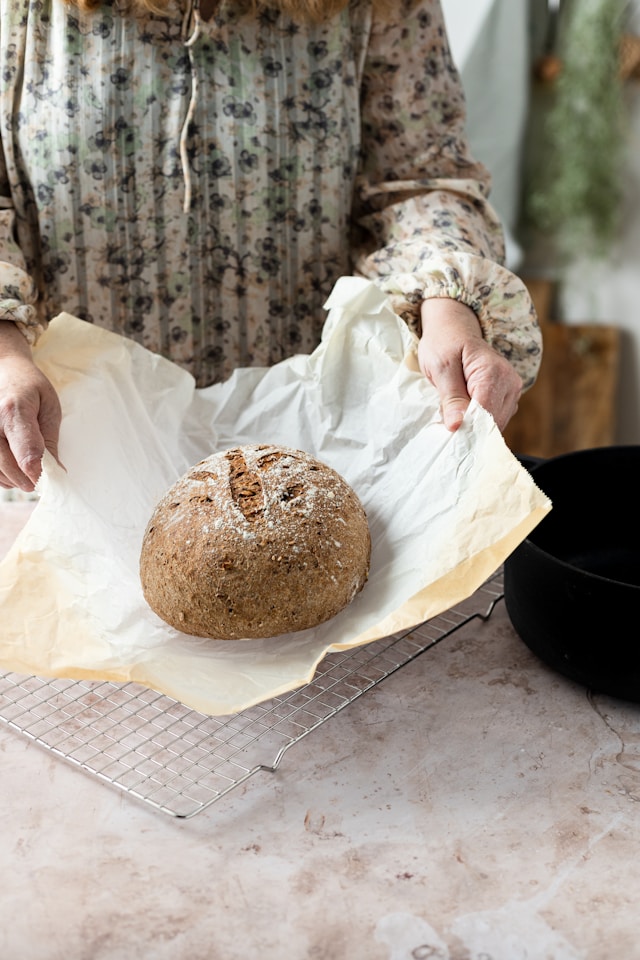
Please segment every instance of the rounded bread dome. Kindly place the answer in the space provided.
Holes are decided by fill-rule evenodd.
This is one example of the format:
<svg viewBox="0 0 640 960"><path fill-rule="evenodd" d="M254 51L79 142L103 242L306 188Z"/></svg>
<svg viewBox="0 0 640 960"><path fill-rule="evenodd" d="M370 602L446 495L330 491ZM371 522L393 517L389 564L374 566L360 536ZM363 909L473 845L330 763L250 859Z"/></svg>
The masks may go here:
<svg viewBox="0 0 640 960"><path fill-rule="evenodd" d="M246 445L212 455L192 467L160 500L147 526L140 555L140 576L145 599L158 616L181 632L216 639L264 638L314 627L339 613L365 585L369 569L371 542L365 511L354 491L337 472L303 451L272 445Z"/></svg>

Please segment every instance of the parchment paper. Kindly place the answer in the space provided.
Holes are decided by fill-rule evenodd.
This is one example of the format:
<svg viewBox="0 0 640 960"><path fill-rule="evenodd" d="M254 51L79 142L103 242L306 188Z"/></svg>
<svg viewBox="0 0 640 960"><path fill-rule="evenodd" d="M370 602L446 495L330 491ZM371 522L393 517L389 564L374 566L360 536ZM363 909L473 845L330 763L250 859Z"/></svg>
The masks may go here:
<svg viewBox="0 0 640 960"><path fill-rule="evenodd" d="M227 383L197 390L189 374L131 341L65 314L56 317L36 348L36 360L59 392L64 412L59 455L67 472L46 454L34 512L0 567L0 663L5 670L44 676L135 681L165 693L202 712L218 715L234 712L308 682L326 652L362 644L423 622L471 595L543 517L551 504L508 450L490 415L473 403L459 432L451 435L441 423L436 392L417 370L415 339L375 286L362 279L342 278L326 304L330 309L320 346L310 356L298 356L267 369L239 369ZM356 490L367 511L373 543L370 578L350 607L321 627L268 640L214 641L186 636L165 625L145 604L139 581L138 560L144 529L158 499L193 463L215 451L250 442L280 443L306 450L338 470Z"/></svg>

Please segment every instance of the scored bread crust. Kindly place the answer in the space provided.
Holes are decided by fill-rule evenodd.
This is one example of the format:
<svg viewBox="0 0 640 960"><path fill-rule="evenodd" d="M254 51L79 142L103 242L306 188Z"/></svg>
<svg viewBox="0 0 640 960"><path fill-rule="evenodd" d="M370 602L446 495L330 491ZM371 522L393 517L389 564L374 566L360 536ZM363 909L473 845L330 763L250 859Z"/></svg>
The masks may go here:
<svg viewBox="0 0 640 960"><path fill-rule="evenodd" d="M147 526L140 555L140 577L146 602L164 621L184 633L216 639L264 638L314 627L341 612L364 586L369 572L371 540L365 511L354 491L337 472L305 452L280 446L262 444L243 446L212 455L192 467L160 500Z"/></svg>

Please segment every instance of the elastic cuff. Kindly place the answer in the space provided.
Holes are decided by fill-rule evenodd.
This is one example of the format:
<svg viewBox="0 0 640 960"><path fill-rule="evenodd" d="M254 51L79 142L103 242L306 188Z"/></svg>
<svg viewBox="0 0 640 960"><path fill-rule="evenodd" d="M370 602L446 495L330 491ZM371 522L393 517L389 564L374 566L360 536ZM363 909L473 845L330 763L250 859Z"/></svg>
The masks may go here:
<svg viewBox="0 0 640 960"><path fill-rule="evenodd" d="M542 354L542 338L531 298L523 282L507 268L485 258L456 251L447 257L436 256L424 258L418 265L415 273L393 274L378 278L376 282L390 297L394 310L406 321L413 332L420 336L420 305L422 300L432 298L447 298L456 300L471 308L477 316L485 340L512 364L520 376L526 389L535 382Z"/></svg>
<svg viewBox="0 0 640 960"><path fill-rule="evenodd" d="M30 346L34 346L44 330L35 307L15 299L0 299L0 320L6 320L14 322L25 338Z"/></svg>

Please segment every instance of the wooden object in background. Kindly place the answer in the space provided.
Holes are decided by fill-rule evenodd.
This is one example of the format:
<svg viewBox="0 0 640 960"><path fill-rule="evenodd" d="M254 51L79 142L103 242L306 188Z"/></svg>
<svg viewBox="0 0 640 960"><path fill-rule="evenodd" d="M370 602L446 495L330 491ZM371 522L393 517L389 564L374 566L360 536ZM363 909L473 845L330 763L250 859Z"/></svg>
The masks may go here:
<svg viewBox="0 0 640 960"><path fill-rule="evenodd" d="M620 68L620 76L623 81L640 79L640 36L628 33L621 35L619 52ZM562 72L563 68L563 63L559 56L549 53L541 56L533 63L533 77L540 83L548 85L554 83Z"/></svg>
<svg viewBox="0 0 640 960"><path fill-rule="evenodd" d="M617 374L620 344L619 329L607 325L593 324L566 325L542 320L541 325L544 343L544 353L537 382L522 398L517 413L505 430L505 439L512 452L543 457L549 457L579 449L609 445L615 442L615 417Z"/></svg>
<svg viewBox="0 0 640 960"><path fill-rule="evenodd" d="M627 80L631 79L636 80L640 79L640 36L629 34L623 34L620 45L620 72L622 80Z"/></svg>
<svg viewBox="0 0 640 960"><path fill-rule="evenodd" d="M537 315L538 319L542 324L551 321L555 309L556 293L556 284L552 281L540 278L528 278L523 280L532 299Z"/></svg>

